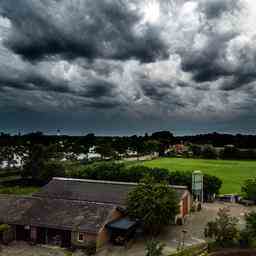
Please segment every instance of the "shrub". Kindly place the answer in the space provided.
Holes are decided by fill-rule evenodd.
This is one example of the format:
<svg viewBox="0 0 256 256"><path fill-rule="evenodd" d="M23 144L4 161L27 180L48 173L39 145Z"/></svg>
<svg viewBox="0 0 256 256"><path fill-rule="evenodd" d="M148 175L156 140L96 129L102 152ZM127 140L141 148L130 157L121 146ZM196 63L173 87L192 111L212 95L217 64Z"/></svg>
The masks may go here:
<svg viewBox="0 0 256 256"><path fill-rule="evenodd" d="M146 246L146 256L163 256L163 249L165 245L162 243L161 243L158 241L152 239L152 240L147 241Z"/></svg>
<svg viewBox="0 0 256 256"><path fill-rule="evenodd" d="M238 236L238 231L237 227L238 219L230 216L230 210L227 208L223 208L219 210L218 215L218 216L215 221L209 221L205 230L205 236L207 237L214 238L217 243L222 246L225 246L226 244L234 242L234 241Z"/></svg>
<svg viewBox="0 0 256 256"><path fill-rule="evenodd" d="M241 189L243 193L245 198L253 201L256 202L256 178L252 179L249 179L245 181Z"/></svg>
<svg viewBox="0 0 256 256"><path fill-rule="evenodd" d="M245 216L246 225L245 229L240 232L240 241L241 245L245 247L252 246L256 246L256 242L255 244L256 238L256 212L251 212Z"/></svg>
<svg viewBox="0 0 256 256"><path fill-rule="evenodd" d="M96 243L95 241L91 241L86 244L86 248L84 249L87 256L88 255L94 255L96 252Z"/></svg>
<svg viewBox="0 0 256 256"><path fill-rule="evenodd" d="M10 228L11 227L7 224L1 224L0 227L0 233L3 232L8 231Z"/></svg>

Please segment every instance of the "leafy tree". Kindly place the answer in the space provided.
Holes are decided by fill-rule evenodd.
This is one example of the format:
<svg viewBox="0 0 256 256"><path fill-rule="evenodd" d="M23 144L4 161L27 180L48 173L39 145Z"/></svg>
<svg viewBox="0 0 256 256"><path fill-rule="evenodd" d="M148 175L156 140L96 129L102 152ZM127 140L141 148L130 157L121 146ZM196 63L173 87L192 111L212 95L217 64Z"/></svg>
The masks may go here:
<svg viewBox="0 0 256 256"><path fill-rule="evenodd" d="M39 179L39 180L44 182L48 182L54 177L65 177L65 169L61 163L55 162L50 162L52 161L44 163L44 165L41 171L39 176L36 178Z"/></svg>
<svg viewBox="0 0 256 256"><path fill-rule="evenodd" d="M147 230L153 235L157 234L164 226L171 224L174 220L179 211L178 197L175 191L166 183L157 183L153 178L148 176L140 182L138 186L136 186L134 190L129 193L127 200L127 205L128 213L131 218L137 218L141 220L146 230Z"/></svg>
<svg viewBox="0 0 256 256"><path fill-rule="evenodd" d="M202 147L200 145L192 144L190 147L190 148L192 152L194 157L200 157L202 153Z"/></svg>
<svg viewBox="0 0 256 256"><path fill-rule="evenodd" d="M208 201L212 198L214 194L219 194L220 189L222 185L222 182L218 177L206 174L204 174L203 186L204 188L204 200ZM183 185L188 187L191 192L192 186L192 172L188 172L176 171L174 172L169 172L169 183L172 185Z"/></svg>
<svg viewBox="0 0 256 256"><path fill-rule="evenodd" d="M150 141L146 141L145 144L145 149L146 153L153 154L155 152L159 152L160 143L158 141L154 140L148 140Z"/></svg>
<svg viewBox="0 0 256 256"><path fill-rule="evenodd" d="M211 200L214 194L218 195L222 185L222 180L215 176L207 174L204 174L203 182L204 192L204 200L209 201L207 200Z"/></svg>
<svg viewBox="0 0 256 256"><path fill-rule="evenodd" d="M165 245L162 243L153 239L152 239L148 241L147 240L146 247L146 256L163 256L163 250Z"/></svg>
<svg viewBox="0 0 256 256"><path fill-rule="evenodd" d="M233 242L238 236L238 231L237 227L238 219L230 216L230 210L227 208L221 208L223 209L219 209L218 216L215 220L216 221L211 221L207 223L207 226L205 230L205 236L207 237L214 238L219 245L224 246L228 243Z"/></svg>
<svg viewBox="0 0 256 256"><path fill-rule="evenodd" d="M216 149L212 146L208 145L204 147L202 151L202 157L206 159L217 159L218 155Z"/></svg>
<svg viewBox="0 0 256 256"><path fill-rule="evenodd" d="M223 151L221 153L221 158L226 159L235 159L239 158L240 154L239 149L232 145L228 145L226 146L225 146Z"/></svg>
<svg viewBox="0 0 256 256"><path fill-rule="evenodd" d="M55 162L54 159L57 155L55 152L56 147L51 145L47 147L39 144L35 144L31 149L28 157L25 162L25 164L22 172L22 176L25 178L31 178L36 181L44 182L44 183L49 181L52 177L57 176L65 176L65 170L62 164Z"/></svg>
<svg viewBox="0 0 256 256"><path fill-rule="evenodd" d="M110 144L111 143L103 143L99 144L96 148L96 152L100 154L103 160L104 159L109 158L113 158L117 155L116 154L114 150Z"/></svg>
<svg viewBox="0 0 256 256"><path fill-rule="evenodd" d="M249 179L245 181L241 189L244 194L245 198L250 200L254 200L252 201L256 202L256 178L252 179Z"/></svg>
<svg viewBox="0 0 256 256"><path fill-rule="evenodd" d="M30 177L35 180L39 179L40 173L44 167L44 164L48 157L47 156L47 151L45 147L45 146L37 144L30 149L29 155L26 161L22 172L22 176L25 177Z"/></svg>

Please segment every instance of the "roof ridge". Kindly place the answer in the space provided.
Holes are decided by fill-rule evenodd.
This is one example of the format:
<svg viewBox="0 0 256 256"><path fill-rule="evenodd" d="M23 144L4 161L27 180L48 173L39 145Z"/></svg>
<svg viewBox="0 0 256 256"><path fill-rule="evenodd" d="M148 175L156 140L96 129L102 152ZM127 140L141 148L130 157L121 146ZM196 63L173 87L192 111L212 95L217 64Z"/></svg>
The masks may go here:
<svg viewBox="0 0 256 256"><path fill-rule="evenodd" d="M105 184L120 185L130 185L135 186L139 184L140 183L133 182L129 182L115 181L101 180L83 179L71 178L57 177L53 177L52 180L69 181L75 181L91 183ZM171 185L170 183L170 187L175 189L188 189L188 187L187 186L177 185Z"/></svg>
<svg viewBox="0 0 256 256"><path fill-rule="evenodd" d="M57 177L53 177L52 180L56 180L69 181L78 181L90 183L108 184L125 185L138 185L138 183L132 182L127 182L115 181L99 180L85 179L69 178Z"/></svg>

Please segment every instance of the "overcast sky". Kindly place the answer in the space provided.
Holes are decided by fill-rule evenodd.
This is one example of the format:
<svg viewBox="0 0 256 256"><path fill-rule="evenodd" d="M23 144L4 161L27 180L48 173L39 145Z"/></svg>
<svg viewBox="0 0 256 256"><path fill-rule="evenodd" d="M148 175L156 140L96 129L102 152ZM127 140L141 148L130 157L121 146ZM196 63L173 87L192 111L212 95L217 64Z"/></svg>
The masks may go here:
<svg viewBox="0 0 256 256"><path fill-rule="evenodd" d="M141 133L167 129L179 134L189 134L210 131L256 133L256 0L72 0L0 0L0 131L11 132L25 132L38 130L53 133L59 128L63 133L80 134L91 132L98 134L124 134Z"/></svg>

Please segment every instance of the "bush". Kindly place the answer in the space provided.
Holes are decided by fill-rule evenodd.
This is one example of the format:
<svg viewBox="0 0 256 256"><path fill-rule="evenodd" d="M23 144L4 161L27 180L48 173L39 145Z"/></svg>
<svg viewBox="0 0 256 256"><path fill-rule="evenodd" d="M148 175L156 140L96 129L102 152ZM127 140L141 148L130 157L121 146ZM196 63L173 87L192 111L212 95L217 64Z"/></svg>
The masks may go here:
<svg viewBox="0 0 256 256"><path fill-rule="evenodd" d="M91 241L89 242L88 242L85 249L84 248L86 255L90 255L88 256L96 254L96 243L95 241Z"/></svg>
<svg viewBox="0 0 256 256"><path fill-rule="evenodd" d="M163 249L165 245L161 243L158 241L151 239L153 240L147 241L146 246L146 256L163 256Z"/></svg>
<svg viewBox="0 0 256 256"><path fill-rule="evenodd" d="M218 158L218 154L216 150L213 146L208 145L204 147L201 153L203 158L208 159L216 159Z"/></svg>
<svg viewBox="0 0 256 256"><path fill-rule="evenodd" d="M7 231L11 228L10 227L8 224L1 224L0 227L0 233Z"/></svg>
<svg viewBox="0 0 256 256"><path fill-rule="evenodd" d="M53 177L65 177L65 169L61 163L55 162L50 162L52 161L44 163L43 169L42 169L40 174L38 178L40 180L46 183L50 181Z"/></svg>
<svg viewBox="0 0 256 256"><path fill-rule="evenodd" d="M237 227L238 219L230 216L230 210L227 208L223 208L219 210L218 215L218 216L215 221L209 221L205 230L205 236L207 237L214 238L217 243L221 246L225 246L230 243L234 242L238 237L238 231Z"/></svg>
<svg viewBox="0 0 256 256"><path fill-rule="evenodd" d="M256 246L256 212L251 212L245 216L246 224L246 225L245 229L240 232L240 242L243 247L247 247L249 246L253 247Z"/></svg>
<svg viewBox="0 0 256 256"><path fill-rule="evenodd" d="M255 202L256 202L256 178L252 179L249 179L245 181L241 189L243 193L245 198L249 200L251 200Z"/></svg>

